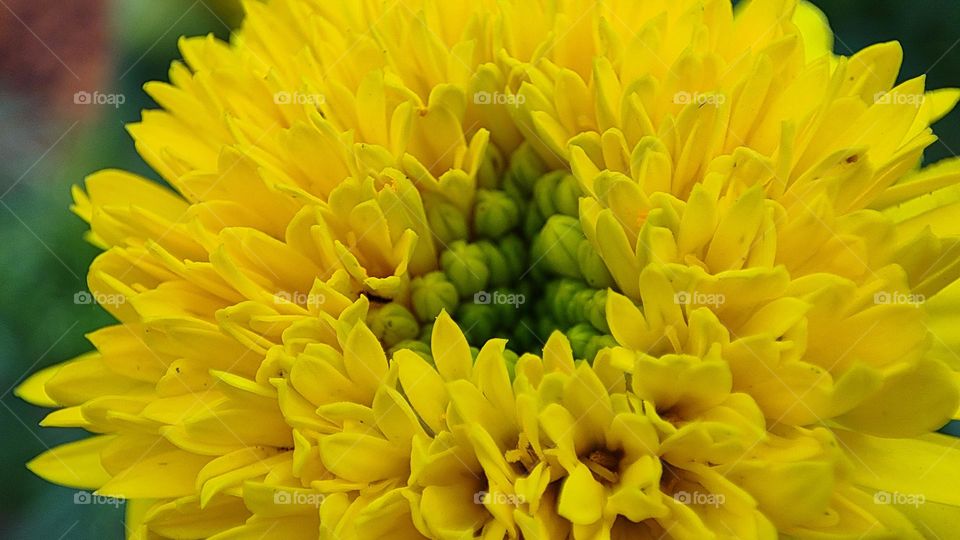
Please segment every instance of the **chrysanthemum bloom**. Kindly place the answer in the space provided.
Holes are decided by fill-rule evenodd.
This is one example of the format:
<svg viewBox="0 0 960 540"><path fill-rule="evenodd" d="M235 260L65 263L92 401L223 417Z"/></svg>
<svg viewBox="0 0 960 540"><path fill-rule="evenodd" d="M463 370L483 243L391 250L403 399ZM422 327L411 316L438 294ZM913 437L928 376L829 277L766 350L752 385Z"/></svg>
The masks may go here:
<svg viewBox="0 0 960 540"><path fill-rule="evenodd" d="M96 352L40 372L19 388L21 397L56 408L42 425L85 428L96 435L46 452L29 466L47 480L126 499L130 538L516 539L737 538L949 538L960 516L960 454L951 439L934 433L957 412L960 334L953 327L960 304L960 160L919 169L923 150L935 140L929 126L957 103L958 91L925 92L923 78L895 85L902 57L898 44L876 45L847 58L833 56L829 28L815 7L789 0L753 0L734 11L729 0L407 2L279 0L247 3L247 22L230 45L211 39L185 39L168 83L146 87L161 106L130 128L141 154L172 189L115 170L94 174L75 194L77 213L91 224L90 240L105 250L90 268L89 287L120 323L90 335Z"/></svg>

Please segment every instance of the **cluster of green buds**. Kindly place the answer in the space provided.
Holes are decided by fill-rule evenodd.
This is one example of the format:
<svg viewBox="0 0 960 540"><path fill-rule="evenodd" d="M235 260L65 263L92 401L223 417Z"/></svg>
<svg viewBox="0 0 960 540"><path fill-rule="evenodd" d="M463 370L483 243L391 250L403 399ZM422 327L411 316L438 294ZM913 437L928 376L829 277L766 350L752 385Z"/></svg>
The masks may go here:
<svg viewBox="0 0 960 540"><path fill-rule="evenodd" d="M607 290L615 284L598 254L586 238L577 217L581 187L568 171L548 172L534 150L525 144L512 155L505 169L503 157L492 148L478 173L478 186L472 211L467 215L449 203L435 201L427 205L427 217L441 247L439 270L412 279L410 287L409 308L380 308L373 317L372 328L390 347L411 349L428 358L432 323L443 310L452 315L474 347L494 337L507 338L509 350L539 352L552 331L566 334L578 358L592 359L600 349L614 345L605 316Z"/></svg>

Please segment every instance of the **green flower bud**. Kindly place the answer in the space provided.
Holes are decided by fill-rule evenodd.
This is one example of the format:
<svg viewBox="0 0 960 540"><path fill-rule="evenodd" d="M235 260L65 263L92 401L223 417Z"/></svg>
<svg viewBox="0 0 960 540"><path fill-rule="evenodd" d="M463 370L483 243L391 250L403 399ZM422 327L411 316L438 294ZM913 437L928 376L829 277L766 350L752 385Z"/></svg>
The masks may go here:
<svg viewBox="0 0 960 540"><path fill-rule="evenodd" d="M473 218L474 233L482 237L495 239L504 235L515 228L520 222L520 209L516 202L504 192L481 190L477 192Z"/></svg>
<svg viewBox="0 0 960 540"><path fill-rule="evenodd" d="M417 339L425 344L429 347L430 343L431 343L434 324L435 323L432 322L422 325L420 333Z"/></svg>
<svg viewBox="0 0 960 540"><path fill-rule="evenodd" d="M588 310L593 298L593 290L583 286L575 294L572 302L568 303L566 307L567 319L575 324L589 322L588 317Z"/></svg>
<svg viewBox="0 0 960 540"><path fill-rule="evenodd" d="M555 207L559 213L573 217L579 217L579 201L581 196L581 192L579 184L575 177L569 174L565 174L558 182L553 193L553 199Z"/></svg>
<svg viewBox="0 0 960 540"><path fill-rule="evenodd" d="M536 203L531 202L527 206L527 210L524 216L523 231L523 236L528 239L535 239L542 229L546 222L546 220L537 207Z"/></svg>
<svg viewBox="0 0 960 540"><path fill-rule="evenodd" d="M486 154L480 165L477 175L478 188L490 190L497 189L504 174L504 159L498 148L492 144L486 145Z"/></svg>
<svg viewBox="0 0 960 540"><path fill-rule="evenodd" d="M528 195L533 191L533 187L536 181L545 173L546 169L545 165L531 145L525 142L511 155L509 168L507 172L507 176L512 178L518 188L522 190L524 194Z"/></svg>
<svg viewBox="0 0 960 540"><path fill-rule="evenodd" d="M613 337L609 335L600 335L590 338L584 351L583 358L592 364L598 353L605 348L618 346Z"/></svg>
<svg viewBox="0 0 960 540"><path fill-rule="evenodd" d="M431 204L426 204L427 219L432 231L443 244L447 245L467 238L469 233L467 219L463 212L453 205L445 202L435 202ZM421 241L428 241L431 239L421 239Z"/></svg>
<svg viewBox="0 0 960 540"><path fill-rule="evenodd" d="M487 241L481 241L473 244L482 251L485 262L489 271L489 284L494 287L501 287L510 283L515 277L505 256L499 251L495 245Z"/></svg>
<svg viewBox="0 0 960 540"><path fill-rule="evenodd" d="M565 333L570 342L575 358L580 359L586 359L592 361L593 357L588 357L586 353L590 352L590 347L592 338L600 336L599 332L589 324L582 323L569 328Z"/></svg>
<svg viewBox="0 0 960 540"><path fill-rule="evenodd" d="M456 319L469 342L475 344L481 344L494 337L496 334L498 323L496 310L490 305L474 303L464 303L460 307L456 314Z"/></svg>
<svg viewBox="0 0 960 540"><path fill-rule="evenodd" d="M530 248L530 264L528 270L525 271L527 278L535 282L546 282L552 279L548 263L545 259L545 243L542 236L538 234L532 240Z"/></svg>
<svg viewBox="0 0 960 540"><path fill-rule="evenodd" d="M520 208L524 207L529 197L517 183L516 179L508 174L502 180L500 188L500 192L504 194L514 202Z"/></svg>
<svg viewBox="0 0 960 540"><path fill-rule="evenodd" d="M508 372L511 381L515 379L516 375L516 366L520 357L513 351L509 349L505 349L503 356L504 362Z"/></svg>
<svg viewBox="0 0 960 540"><path fill-rule="evenodd" d="M579 220L569 216L559 215L554 215L549 218L540 235L543 262L548 269L558 275L573 278L581 278L578 256L580 244L585 238Z"/></svg>
<svg viewBox="0 0 960 540"><path fill-rule="evenodd" d="M367 323L371 330L387 348L391 347L405 340L413 339L418 335L419 325L416 319L408 309L398 303L388 303L377 309L371 310L367 318Z"/></svg>
<svg viewBox="0 0 960 540"><path fill-rule="evenodd" d="M441 255L441 266L448 280L453 283L459 293L461 298L465 298L483 290L487 287L490 275L483 252L478 246L459 241L453 243L448 250Z"/></svg>
<svg viewBox="0 0 960 540"><path fill-rule="evenodd" d="M610 332L609 324L606 317L606 305L608 293L607 289L594 291L594 295L589 307L587 309L587 318L591 325L605 334Z"/></svg>
<svg viewBox="0 0 960 540"><path fill-rule="evenodd" d="M548 218L559 212L554 201L554 194L559 183L566 173L558 171L542 176L535 182L533 198L542 215Z"/></svg>
<svg viewBox="0 0 960 540"><path fill-rule="evenodd" d="M411 284L411 301L414 312L421 321L432 321L445 309L448 313L452 313L456 310L459 299L459 294L457 288L447 280L446 276L441 272L432 272L421 277L414 279Z"/></svg>
<svg viewBox="0 0 960 540"><path fill-rule="evenodd" d="M582 276L589 286L596 289L606 289L614 286L614 281L606 265L597 251L589 241L585 239L580 244L578 248L578 255L579 269Z"/></svg>
<svg viewBox="0 0 960 540"><path fill-rule="evenodd" d="M575 324L581 322L574 317L570 317L568 308L575 300L576 295L583 289L582 284L576 280L566 279L559 279L551 282L548 286L547 295L550 301L549 308L549 317L557 320L561 325L566 326Z"/></svg>
<svg viewBox="0 0 960 540"><path fill-rule="evenodd" d="M511 276L517 279L526 271L527 257L527 247L520 238L514 235L503 237L498 243L498 249L503 256L507 264Z"/></svg>

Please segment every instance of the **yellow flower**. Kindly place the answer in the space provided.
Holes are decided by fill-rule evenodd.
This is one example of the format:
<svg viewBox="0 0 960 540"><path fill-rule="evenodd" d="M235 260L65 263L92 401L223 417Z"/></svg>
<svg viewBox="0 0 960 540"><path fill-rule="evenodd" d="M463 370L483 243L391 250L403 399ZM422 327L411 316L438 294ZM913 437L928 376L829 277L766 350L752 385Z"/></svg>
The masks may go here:
<svg viewBox="0 0 960 540"><path fill-rule="evenodd" d="M246 22L229 45L211 37L184 39L169 81L145 88L161 107L130 128L139 152L170 188L122 171L99 171L74 191L74 211L92 227L87 239L104 250L89 268L88 288L119 323L89 335L96 351L37 373L18 388L18 396L54 410L41 425L84 428L94 436L47 451L27 466L51 482L126 499L129 538L497 539L784 538L830 539L951 537L960 513L960 456L952 439L935 433L958 412L960 334L954 329L960 298L959 160L919 167L923 152L935 139L929 126L957 104L958 90L926 91L922 77L895 86L903 53L896 43L876 45L847 58L834 55L827 21L813 5L799 0L730 0L401 2L274 0L246 3Z"/></svg>

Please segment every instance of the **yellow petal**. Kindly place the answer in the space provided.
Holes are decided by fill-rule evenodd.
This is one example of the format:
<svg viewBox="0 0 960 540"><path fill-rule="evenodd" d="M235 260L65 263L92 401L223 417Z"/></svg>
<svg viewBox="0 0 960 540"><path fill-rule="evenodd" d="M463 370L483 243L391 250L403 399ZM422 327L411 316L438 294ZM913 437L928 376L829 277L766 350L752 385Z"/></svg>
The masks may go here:
<svg viewBox="0 0 960 540"><path fill-rule="evenodd" d="M337 433L323 438L320 442L320 455L325 467L337 476L350 481L369 483L395 477L404 477L408 475L409 456L404 450L385 439L373 436L354 433Z"/></svg>
<svg viewBox="0 0 960 540"><path fill-rule="evenodd" d="M195 484L198 473L213 458L206 456L202 456L178 450L168 450L146 456L115 476L98 490L98 494L126 498L162 498L181 497L195 493Z"/></svg>
<svg viewBox="0 0 960 540"><path fill-rule="evenodd" d="M27 464L27 468L39 476L50 482L80 489L97 489L111 478L101 464L101 453L114 437L108 436L99 436L65 444L49 450L34 459Z"/></svg>
<svg viewBox="0 0 960 540"><path fill-rule="evenodd" d="M14 390L15 395L28 402L38 406L52 408L60 405L48 395L45 388L46 384L57 372L62 365L58 364L43 369L31 375Z"/></svg>
<svg viewBox="0 0 960 540"><path fill-rule="evenodd" d="M472 371L473 360L469 345L464 335L458 326L444 310L438 317L433 328L431 346L435 363L439 372L447 382L459 379L469 379Z"/></svg>
<svg viewBox="0 0 960 540"><path fill-rule="evenodd" d="M960 405L960 390L954 382L952 372L943 362L925 359L916 363L898 366L886 377L880 390L853 410L837 419L844 424L871 434L889 437L911 437L939 429L951 419Z"/></svg>
<svg viewBox="0 0 960 540"><path fill-rule="evenodd" d="M411 404L419 416L435 434L441 431L445 428L444 420L449 399L443 379L423 358L411 351L405 349L397 352L394 357L394 361L399 365L399 378L404 391Z"/></svg>
<svg viewBox="0 0 960 540"><path fill-rule="evenodd" d="M800 30L804 44L806 59L808 63L824 55L833 54L833 34L825 14L812 3L805 0L798 2L793 21Z"/></svg>
<svg viewBox="0 0 960 540"><path fill-rule="evenodd" d="M196 496L179 499L150 509L144 519L152 532L170 538L206 538L228 529L241 525L251 516L242 499L235 497L220 497L204 508L201 507Z"/></svg>
<svg viewBox="0 0 960 540"><path fill-rule="evenodd" d="M366 395L372 397L383 380L388 368L385 354L381 345L371 330L364 324L358 324L350 334L344 348L344 365L351 379L361 390Z"/></svg>
<svg viewBox="0 0 960 540"><path fill-rule="evenodd" d="M891 493L922 496L928 501L960 507L960 493L956 488L960 480L960 451L955 438L937 434L929 434L915 438L891 439L877 437L840 429L835 431L839 440L853 458L855 481L861 485Z"/></svg>
<svg viewBox="0 0 960 540"><path fill-rule="evenodd" d="M558 503L557 512L574 524L583 525L589 525L597 522L602 518L605 499L603 486L595 480L587 466L581 463L572 471L563 484Z"/></svg>

